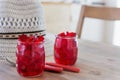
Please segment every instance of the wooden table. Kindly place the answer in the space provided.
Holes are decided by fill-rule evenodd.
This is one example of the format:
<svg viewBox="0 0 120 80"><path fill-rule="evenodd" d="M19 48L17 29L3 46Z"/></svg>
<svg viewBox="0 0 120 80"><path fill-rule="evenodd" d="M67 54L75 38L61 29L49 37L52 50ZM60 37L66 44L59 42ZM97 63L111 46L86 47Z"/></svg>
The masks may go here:
<svg viewBox="0 0 120 80"><path fill-rule="evenodd" d="M99 43L92 42L88 41L80 40L78 41L79 47L79 54L77 62L75 65L77 67L81 68L81 72L79 73L75 73L64 71L64 72L60 74L48 72L44 72L44 75L40 77L34 78L26 78L21 76L17 73L16 68L12 67L8 64L0 63L0 80L120 80L120 48L115 46ZM53 61L53 56L49 56L45 58L48 60L46 61Z"/></svg>

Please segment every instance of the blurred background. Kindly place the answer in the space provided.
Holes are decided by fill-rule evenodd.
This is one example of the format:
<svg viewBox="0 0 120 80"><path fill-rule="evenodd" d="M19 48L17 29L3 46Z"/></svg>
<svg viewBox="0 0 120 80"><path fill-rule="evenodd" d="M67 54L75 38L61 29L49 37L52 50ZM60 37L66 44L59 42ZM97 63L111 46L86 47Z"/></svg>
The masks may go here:
<svg viewBox="0 0 120 80"><path fill-rule="evenodd" d="M57 34L64 31L75 31L76 29L82 5L101 6L118 7L120 7L120 0L42 0L43 7L45 16L46 24L46 26L47 32L54 33L52 34ZM85 21L82 35L82 39L94 41L99 42L108 43L106 44L111 44L115 45L120 46L120 21L105 21L101 20L93 19L86 18Z"/></svg>

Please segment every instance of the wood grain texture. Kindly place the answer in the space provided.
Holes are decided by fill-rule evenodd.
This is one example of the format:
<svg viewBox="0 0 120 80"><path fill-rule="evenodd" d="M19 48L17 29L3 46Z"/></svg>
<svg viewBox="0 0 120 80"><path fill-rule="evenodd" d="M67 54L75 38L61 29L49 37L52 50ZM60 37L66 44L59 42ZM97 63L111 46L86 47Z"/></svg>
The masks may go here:
<svg viewBox="0 0 120 80"><path fill-rule="evenodd" d="M16 68L12 67L8 64L0 63L0 80L120 80L120 62L120 47L115 46L101 43L92 42L88 41L81 40L77 42L80 44L78 45L79 49L79 53L77 62L74 66L78 67L82 70L81 71L80 73L75 73L64 71L64 72L60 74L47 72L44 72L44 75L36 78L28 78L22 77L17 73ZM54 61L54 60L53 56L48 56L47 58L46 56L46 61ZM47 52L45 53L49 53L51 52Z"/></svg>

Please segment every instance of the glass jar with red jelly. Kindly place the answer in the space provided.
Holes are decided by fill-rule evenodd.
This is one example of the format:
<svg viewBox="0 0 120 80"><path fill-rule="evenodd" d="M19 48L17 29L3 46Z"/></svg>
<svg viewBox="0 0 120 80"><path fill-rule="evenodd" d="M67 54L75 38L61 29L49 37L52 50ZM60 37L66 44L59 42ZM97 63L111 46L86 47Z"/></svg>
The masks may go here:
<svg viewBox="0 0 120 80"><path fill-rule="evenodd" d="M38 37L32 36L29 37L25 35L21 35L18 40L17 49L16 57L17 57L16 63L17 65L17 70L20 75L30 77L38 76L42 75L44 71L45 61L45 57L44 42L44 38L42 36Z"/></svg>
<svg viewBox="0 0 120 80"><path fill-rule="evenodd" d="M56 37L55 43L54 46L54 56L55 62L60 64L67 65L74 65L77 59L78 51L77 41L76 37L76 33L72 32L65 32L58 34Z"/></svg>

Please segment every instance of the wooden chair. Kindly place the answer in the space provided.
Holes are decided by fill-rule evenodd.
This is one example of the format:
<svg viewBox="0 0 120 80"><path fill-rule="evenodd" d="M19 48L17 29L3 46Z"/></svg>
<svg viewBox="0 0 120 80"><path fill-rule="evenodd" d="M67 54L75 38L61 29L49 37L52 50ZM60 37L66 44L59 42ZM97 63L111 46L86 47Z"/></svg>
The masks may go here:
<svg viewBox="0 0 120 80"><path fill-rule="evenodd" d="M77 29L76 27L76 32L78 36L78 38L82 38L81 37L83 26L84 21L85 17L92 18L100 19L105 20L120 20L120 8L116 8L104 7L100 7L96 6L98 7L91 6L83 5L81 11L79 19Z"/></svg>

